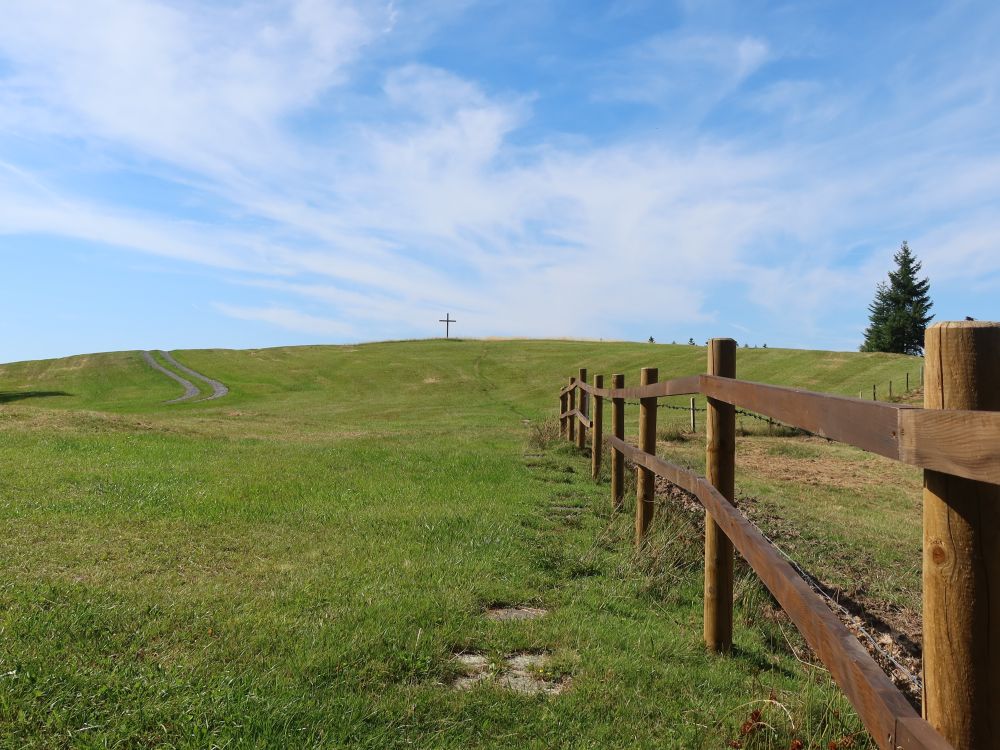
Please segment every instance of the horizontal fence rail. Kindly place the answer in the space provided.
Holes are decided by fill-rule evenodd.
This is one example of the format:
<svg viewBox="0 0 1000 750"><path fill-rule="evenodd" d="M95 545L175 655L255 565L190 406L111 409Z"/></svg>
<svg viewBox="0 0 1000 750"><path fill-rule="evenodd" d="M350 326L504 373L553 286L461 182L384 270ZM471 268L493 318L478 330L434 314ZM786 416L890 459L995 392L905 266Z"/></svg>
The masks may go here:
<svg viewBox="0 0 1000 750"><path fill-rule="evenodd" d="M709 344L709 373L657 381L657 368L644 368L640 387L624 387L624 375L611 376L612 388L603 388L603 375L587 384L585 368L559 392L562 430L582 448L585 430L591 430L592 477L598 478L604 440L612 453L612 511L623 509L621 469L626 458L636 466L636 545L640 548L652 518L651 476L659 476L697 497L706 510L705 641L710 648L726 653L732 645L732 558L734 546L781 605L848 698L879 747L888 750L1000 747L1000 728L994 734L992 718L1000 712L1000 690L991 689L1000 663L1000 628L989 604L993 570L1000 578L1000 555L995 528L1000 527L1000 323L943 323L928 329L928 388L924 408L832 395L735 379L735 341L715 338ZM756 415L925 470L924 510L924 718L919 715L850 630L817 595L800 573L733 503L736 412ZM706 478L654 455L657 398L701 394L708 399L706 430ZM639 447L624 441L624 400L640 399ZM605 399L613 405L612 435L604 437L602 410ZM975 390L980 382L987 389L982 397ZM954 372L946 372L948 359L954 362ZM695 409L691 398L692 430Z"/></svg>
<svg viewBox="0 0 1000 750"><path fill-rule="evenodd" d="M897 406L893 405L752 382L702 375L700 392L708 397L756 412L832 440L848 444L888 457L896 457L898 453L897 429Z"/></svg>
<svg viewBox="0 0 1000 750"><path fill-rule="evenodd" d="M1000 485L1000 412L952 410L932 410L812 392L796 389L701 375L701 394L751 410L829 439L847 444L921 468L936 470L971 479Z"/></svg>
<svg viewBox="0 0 1000 750"><path fill-rule="evenodd" d="M580 382L564 387L562 394L576 389L598 397L634 399L687 395L703 395L750 411L828 439L850 445L921 468L937 470L970 479L1000 484L1000 412L930 410L904 405L866 400L708 375L696 375L630 388L599 388Z"/></svg>
<svg viewBox="0 0 1000 750"><path fill-rule="evenodd" d="M684 468L647 453L613 436L608 438L608 444L630 460L696 496L758 575L823 662L856 709L866 727L881 747L950 750L950 746L919 716L903 695L854 636L787 561L783 558L750 521L702 477Z"/></svg>
<svg viewBox="0 0 1000 750"><path fill-rule="evenodd" d="M578 384L579 389L591 394L604 398L627 398L636 399L685 395L691 395L700 393L700 375L694 375L632 388L599 388L583 383Z"/></svg>

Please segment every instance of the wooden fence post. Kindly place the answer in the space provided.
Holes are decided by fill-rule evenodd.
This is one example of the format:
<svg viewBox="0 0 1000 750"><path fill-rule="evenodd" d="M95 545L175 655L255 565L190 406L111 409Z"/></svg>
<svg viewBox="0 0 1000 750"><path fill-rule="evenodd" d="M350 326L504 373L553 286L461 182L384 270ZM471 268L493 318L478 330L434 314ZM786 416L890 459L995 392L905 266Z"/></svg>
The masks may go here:
<svg viewBox="0 0 1000 750"><path fill-rule="evenodd" d="M645 467L637 466L637 495L635 525L635 540L637 548L640 547L652 521L654 509L654 473ZM656 454L656 435L657 397L640 399L639 448L646 453ZM658 378L658 369L648 367L641 370L640 385L644 386L656 383Z"/></svg>
<svg viewBox="0 0 1000 750"><path fill-rule="evenodd" d="M612 448L611 457L611 479L612 511L618 511L623 507L624 485L624 456L619 450ZM612 401L612 430L615 437L624 440L625 435L624 404L624 398L614 397ZM613 374L611 385L612 389L620 389L625 387L625 379L623 374Z"/></svg>
<svg viewBox="0 0 1000 750"><path fill-rule="evenodd" d="M876 384L873 384L872 389L872 400L875 401L877 400L877 395Z"/></svg>
<svg viewBox="0 0 1000 750"><path fill-rule="evenodd" d="M1000 597L996 594L1000 579L1000 486L925 470L923 501L923 625L924 717L954 748L1000 748L1000 616ZM926 367L925 408L1000 411L1000 323L965 321L937 323L925 332ZM968 445L969 453L987 450L986 446Z"/></svg>
<svg viewBox="0 0 1000 750"><path fill-rule="evenodd" d="M560 412L560 438L566 438L568 429L567 424L567 417L562 416L567 410L568 393L562 393L560 396L560 404L559 408Z"/></svg>
<svg viewBox="0 0 1000 750"><path fill-rule="evenodd" d="M705 546L704 637L708 649L719 652L728 652L732 645L733 589L734 552L732 543L711 517L706 512ZM735 406L709 398L706 416L706 478L728 501L733 502L735 495ZM731 378L736 376L736 340L715 338L710 340L708 348L708 374Z"/></svg>
<svg viewBox="0 0 1000 750"><path fill-rule="evenodd" d="M910 377L908 372L906 372L905 375L905 389L906 393L909 393L910 389Z"/></svg>
<svg viewBox="0 0 1000 750"><path fill-rule="evenodd" d="M581 451L586 444L586 427L581 423L577 427L576 444ZM579 408L581 415L587 416L588 410L588 399L587 395L583 390L579 390L578 400ZM586 368L579 368L578 383L586 383L587 373Z"/></svg>
<svg viewBox="0 0 1000 750"><path fill-rule="evenodd" d="M593 395L591 415L592 421L592 479L597 480L600 473L602 458L603 442L603 397ZM599 388L604 388L604 380L603 375L594 375L594 387Z"/></svg>
<svg viewBox="0 0 1000 750"><path fill-rule="evenodd" d="M572 412L576 409L576 404L577 396L576 389L571 386L575 386L576 378L570 376L569 381L571 389L568 393L568 410ZM575 442L577 419L575 414L568 417L568 437L570 442Z"/></svg>
<svg viewBox="0 0 1000 750"><path fill-rule="evenodd" d="M690 397L690 431L695 434L696 431L696 401L694 397Z"/></svg>

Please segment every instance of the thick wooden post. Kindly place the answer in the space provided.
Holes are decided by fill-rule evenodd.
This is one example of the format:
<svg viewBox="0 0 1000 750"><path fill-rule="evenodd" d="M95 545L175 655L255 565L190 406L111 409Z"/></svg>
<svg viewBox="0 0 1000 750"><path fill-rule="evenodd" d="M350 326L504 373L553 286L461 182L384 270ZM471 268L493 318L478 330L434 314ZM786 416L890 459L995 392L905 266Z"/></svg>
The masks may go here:
<svg viewBox="0 0 1000 750"><path fill-rule="evenodd" d="M603 423L603 397L593 395L591 417L593 422L592 429L592 479L597 480L600 473L602 459ZM604 380L603 375L595 375L593 385L597 388L604 388Z"/></svg>
<svg viewBox="0 0 1000 750"><path fill-rule="evenodd" d="M635 539L637 548L640 547L652 521L654 509L654 473L640 465L637 469L637 495L635 523ZM646 453L656 454L656 433L657 397L640 399L639 448ZM642 368L641 372L640 385L644 386L656 383L658 378L658 368Z"/></svg>
<svg viewBox="0 0 1000 750"><path fill-rule="evenodd" d="M734 554L732 543L711 517L706 512L705 549L704 637L708 649L719 652L728 652L732 645L733 592L733 576ZM706 416L706 478L724 497L733 503L735 495L735 406L709 398ZM736 343L734 339L710 339L708 350L708 374L732 378L736 376Z"/></svg>
<svg viewBox="0 0 1000 750"><path fill-rule="evenodd" d="M568 393L568 410L572 412L576 409L577 395L576 389L571 387L576 383L575 377L570 377L569 382L571 389ZM575 442L576 436L577 419L575 414L568 417L568 437L570 442Z"/></svg>
<svg viewBox="0 0 1000 750"><path fill-rule="evenodd" d="M1000 486L925 470L923 500L923 623L924 717L958 750L1000 748L1000 539ZM926 367L925 408L1000 411L1000 323L964 321L939 323L925 332ZM997 448L969 445L970 452Z"/></svg>
<svg viewBox="0 0 1000 750"><path fill-rule="evenodd" d="M619 450L612 448L611 455L611 481L612 511L618 511L623 507L624 497L624 456ZM625 440L624 398L614 397L612 401L612 430L615 437ZM620 389L625 387L625 379L623 374L613 374L611 385L612 389Z"/></svg>
<svg viewBox="0 0 1000 750"><path fill-rule="evenodd" d="M577 427L576 444L581 451L586 444L586 428L581 422ZM579 390L578 398L579 410L582 415L587 416L588 412L588 396L583 390ZM587 370L584 368L579 368L578 383L586 383L587 375Z"/></svg>

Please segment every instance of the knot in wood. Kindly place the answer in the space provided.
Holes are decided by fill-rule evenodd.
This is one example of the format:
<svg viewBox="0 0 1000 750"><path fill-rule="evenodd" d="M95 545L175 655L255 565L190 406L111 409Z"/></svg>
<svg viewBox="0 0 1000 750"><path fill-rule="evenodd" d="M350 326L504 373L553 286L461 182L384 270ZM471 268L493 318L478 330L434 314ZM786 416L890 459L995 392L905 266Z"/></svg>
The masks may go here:
<svg viewBox="0 0 1000 750"><path fill-rule="evenodd" d="M946 551L942 542L939 541L935 541L931 543L930 555L933 562L938 565L943 565L946 561L948 556Z"/></svg>

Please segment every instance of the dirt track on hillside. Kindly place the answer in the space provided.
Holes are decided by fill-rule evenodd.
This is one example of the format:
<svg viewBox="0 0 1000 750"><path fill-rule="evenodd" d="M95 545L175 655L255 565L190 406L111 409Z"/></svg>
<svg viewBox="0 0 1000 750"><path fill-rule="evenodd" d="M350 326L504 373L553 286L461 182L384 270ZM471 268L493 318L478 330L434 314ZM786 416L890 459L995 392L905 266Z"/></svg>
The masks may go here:
<svg viewBox="0 0 1000 750"><path fill-rule="evenodd" d="M228 387L219 381L213 379L203 375L180 363L168 352L160 352L161 356L169 363L182 372L194 378L199 379L208 384L212 389L212 395L200 400L214 400L226 396L229 392Z"/></svg>
<svg viewBox="0 0 1000 750"><path fill-rule="evenodd" d="M209 385L212 390L212 395L202 398L197 397L201 395L201 391L194 383L162 365L155 360L151 351L144 351L143 356L144 360L154 369L170 378L186 389L182 396L165 402L171 404L194 401L204 401L217 399L227 395L229 391L228 387L222 383L199 373L180 363L167 352L163 351L157 352L166 362L184 373Z"/></svg>

